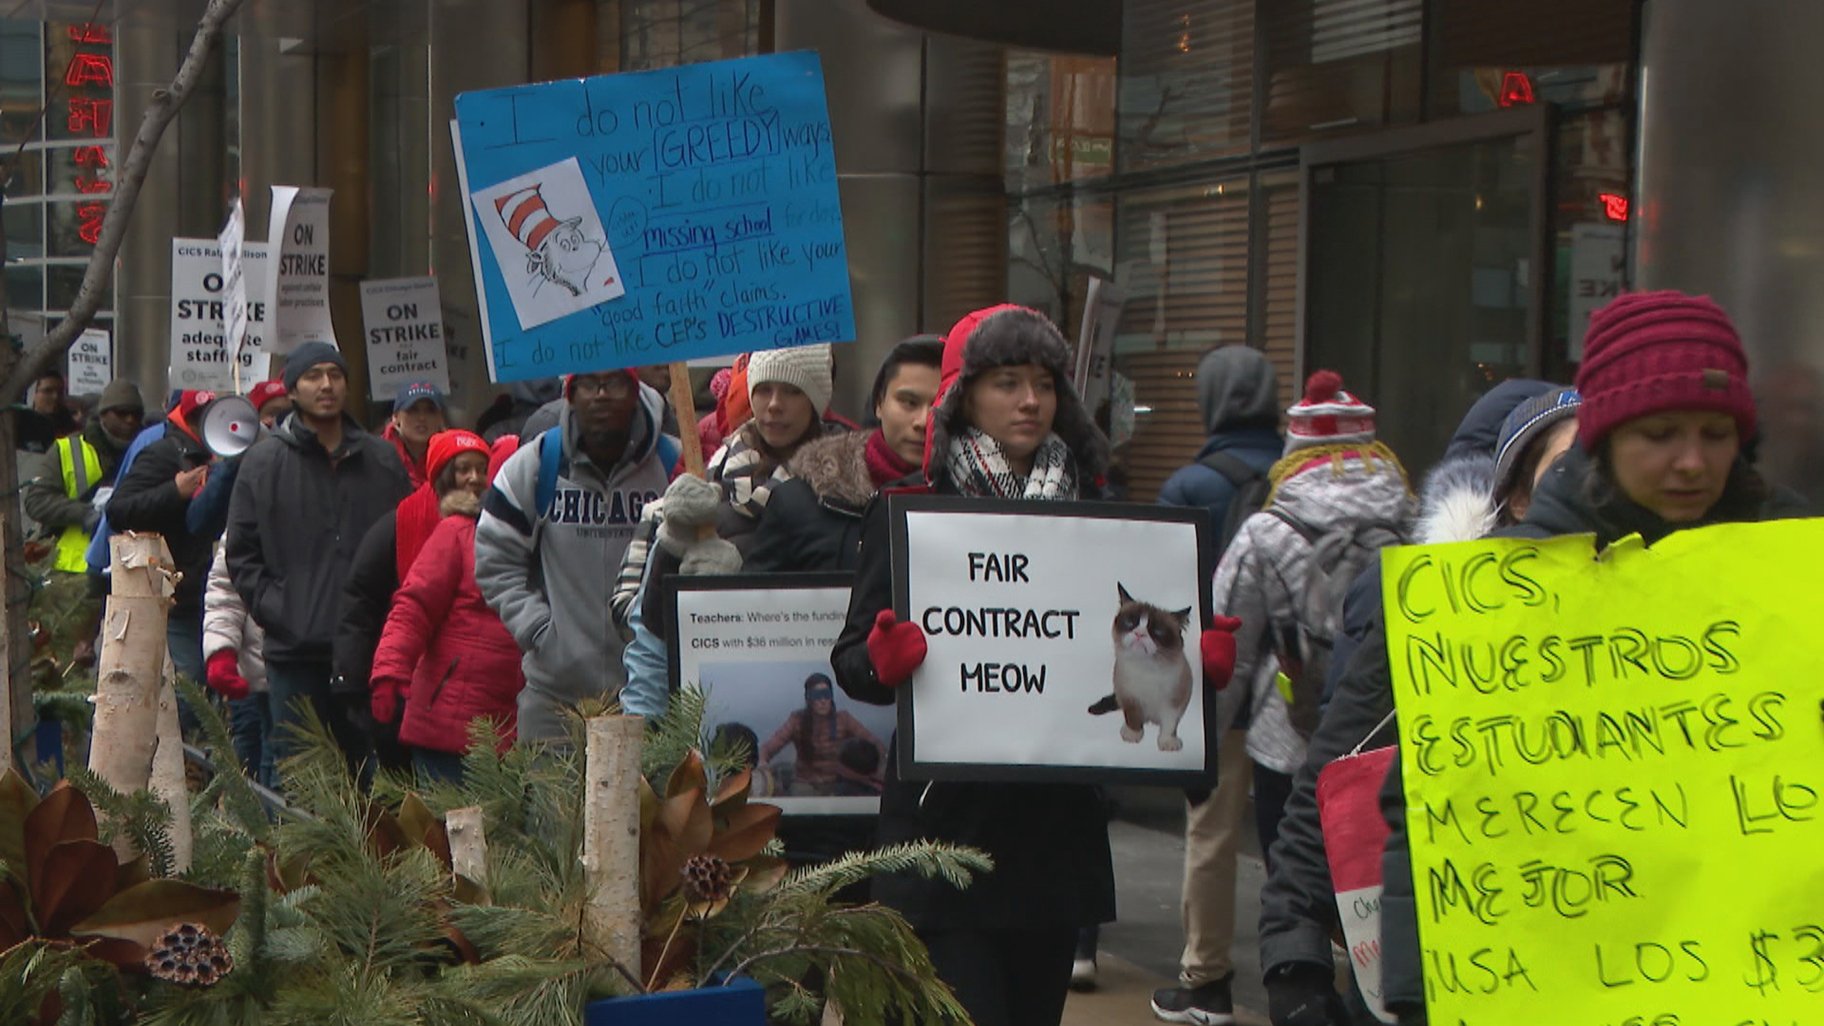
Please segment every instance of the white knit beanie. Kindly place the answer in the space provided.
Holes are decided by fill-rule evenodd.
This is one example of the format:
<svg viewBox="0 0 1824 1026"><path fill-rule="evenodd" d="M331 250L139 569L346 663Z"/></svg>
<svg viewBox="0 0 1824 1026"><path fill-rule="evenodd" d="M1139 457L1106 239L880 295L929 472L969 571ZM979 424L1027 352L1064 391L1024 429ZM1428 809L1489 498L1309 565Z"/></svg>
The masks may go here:
<svg viewBox="0 0 1824 1026"><path fill-rule="evenodd" d="M806 394L812 402L818 418L824 415L831 400L833 391L831 350L829 344L816 344L806 346L755 351L751 354L747 369L747 383L751 404L754 390L761 383L778 382L792 385Z"/></svg>

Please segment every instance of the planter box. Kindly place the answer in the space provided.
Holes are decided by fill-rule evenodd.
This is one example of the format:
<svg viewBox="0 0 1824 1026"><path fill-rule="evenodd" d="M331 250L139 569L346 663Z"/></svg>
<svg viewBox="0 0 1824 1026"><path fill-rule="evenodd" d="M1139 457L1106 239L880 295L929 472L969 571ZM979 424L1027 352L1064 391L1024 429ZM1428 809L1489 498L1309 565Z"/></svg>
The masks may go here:
<svg viewBox="0 0 1824 1026"><path fill-rule="evenodd" d="M585 1009L585 1026L761 1026L766 1023L764 989L752 979L742 978L723 986L602 1000L590 1002Z"/></svg>

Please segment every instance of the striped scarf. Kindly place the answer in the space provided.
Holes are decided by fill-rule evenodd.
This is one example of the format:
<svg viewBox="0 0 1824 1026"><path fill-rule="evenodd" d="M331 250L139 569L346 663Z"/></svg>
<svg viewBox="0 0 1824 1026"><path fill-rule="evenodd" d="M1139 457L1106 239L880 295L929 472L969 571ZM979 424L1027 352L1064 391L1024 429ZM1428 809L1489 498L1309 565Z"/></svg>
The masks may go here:
<svg viewBox="0 0 1824 1026"><path fill-rule="evenodd" d="M1070 449L1056 433L1048 434L1033 457L1032 468L1023 481L1012 471L1001 445L985 433L971 426L950 440L946 465L949 475L962 494L975 497L1038 500L1075 500L1079 495Z"/></svg>

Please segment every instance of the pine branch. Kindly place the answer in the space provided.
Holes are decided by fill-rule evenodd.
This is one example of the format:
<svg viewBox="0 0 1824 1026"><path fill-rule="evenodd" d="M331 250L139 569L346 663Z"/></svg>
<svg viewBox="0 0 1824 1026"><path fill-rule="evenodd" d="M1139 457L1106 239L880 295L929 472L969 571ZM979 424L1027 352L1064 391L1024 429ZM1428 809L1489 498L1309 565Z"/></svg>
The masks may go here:
<svg viewBox="0 0 1824 1026"><path fill-rule="evenodd" d="M921 840L883 847L872 851L851 852L825 863L792 871L773 893L783 895L814 893L825 896L878 875L915 873L927 879L940 878L960 890L970 885L974 874L992 871L993 861L986 853L965 846Z"/></svg>
<svg viewBox="0 0 1824 1026"><path fill-rule="evenodd" d="M125 836L136 850L147 857L149 870L154 877L170 877L175 858L171 837L172 812L163 800L146 789L125 796L88 768L73 763L66 766L66 778L86 796L98 814L100 841L111 844L116 837Z"/></svg>
<svg viewBox="0 0 1824 1026"><path fill-rule="evenodd" d="M217 771L209 786L221 799L234 824L255 840L263 842L269 839L271 824L263 804L249 783L244 766L235 751L229 726L203 688L186 679L179 679L177 686L184 701L197 717Z"/></svg>

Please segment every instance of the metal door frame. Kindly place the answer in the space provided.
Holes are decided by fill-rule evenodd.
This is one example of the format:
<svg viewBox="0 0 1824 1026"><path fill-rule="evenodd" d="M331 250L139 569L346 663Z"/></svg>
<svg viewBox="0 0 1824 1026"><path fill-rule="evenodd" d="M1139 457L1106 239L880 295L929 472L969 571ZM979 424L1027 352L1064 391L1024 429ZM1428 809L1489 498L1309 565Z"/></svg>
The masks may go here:
<svg viewBox="0 0 1824 1026"><path fill-rule="evenodd" d="M1538 378L1542 371L1550 287L1554 274L1549 205L1555 153L1555 107L1542 103L1338 139L1311 143L1300 147L1300 207L1294 360L1297 383L1310 373L1307 365L1308 289L1311 224L1312 176L1317 168L1458 145L1531 135L1535 140L1539 157L1531 192L1532 260L1526 346L1525 373Z"/></svg>

